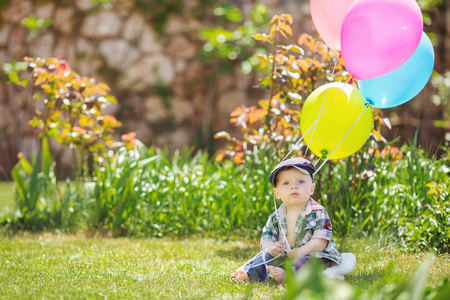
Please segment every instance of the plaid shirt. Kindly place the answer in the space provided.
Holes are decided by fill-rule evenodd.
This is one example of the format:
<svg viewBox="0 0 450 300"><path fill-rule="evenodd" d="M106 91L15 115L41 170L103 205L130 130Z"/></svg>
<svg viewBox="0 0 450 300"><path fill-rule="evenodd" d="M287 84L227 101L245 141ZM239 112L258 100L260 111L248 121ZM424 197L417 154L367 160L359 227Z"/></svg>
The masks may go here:
<svg viewBox="0 0 450 300"><path fill-rule="evenodd" d="M329 241L328 246L321 252L314 253L314 256L321 258L327 258L339 264L342 260L342 257L338 250L335 242L332 237L332 226L327 212L325 208L314 200L310 198L305 207L299 215L296 223L295 232L295 244L293 248L297 248L303 246L313 238L321 238ZM265 241L269 240L275 242L279 242L285 245L281 226L286 234L287 229L286 216L286 208L283 203L279 209L270 215L266 225L263 229L261 244Z"/></svg>

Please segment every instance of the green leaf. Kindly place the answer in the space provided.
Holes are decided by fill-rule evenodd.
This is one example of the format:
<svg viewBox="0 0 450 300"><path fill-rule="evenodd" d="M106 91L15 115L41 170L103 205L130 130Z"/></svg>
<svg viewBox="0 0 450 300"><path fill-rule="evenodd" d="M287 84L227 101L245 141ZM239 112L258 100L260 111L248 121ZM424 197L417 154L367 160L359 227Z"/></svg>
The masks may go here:
<svg viewBox="0 0 450 300"><path fill-rule="evenodd" d="M24 202L28 194L28 190L24 178L20 172L20 168L19 165L21 164L17 164L13 169L12 172L12 176L16 187L16 191L18 194L19 198Z"/></svg>
<svg viewBox="0 0 450 300"><path fill-rule="evenodd" d="M43 122L40 120L35 116L33 116L32 120L28 121L28 123L31 127L36 128L41 128L43 126Z"/></svg>
<svg viewBox="0 0 450 300"><path fill-rule="evenodd" d="M39 154L37 154L33 156L33 171L30 177L30 181L29 186L30 197L26 199L26 204L27 208L30 212L32 211L36 208L39 198L40 192L41 194L42 185L40 184L39 173Z"/></svg>
<svg viewBox="0 0 450 300"><path fill-rule="evenodd" d="M20 78L18 74L14 72L10 72L9 74L8 72L8 78L10 82L14 84L18 84L20 80Z"/></svg>
<svg viewBox="0 0 450 300"><path fill-rule="evenodd" d="M22 79L18 84L24 87L28 84L28 79Z"/></svg>
<svg viewBox="0 0 450 300"><path fill-rule="evenodd" d="M450 122L445 120L438 120L434 122L434 126L439 127L446 129L449 129L450 127Z"/></svg>
<svg viewBox="0 0 450 300"><path fill-rule="evenodd" d="M109 102L113 104L117 104L117 100L116 97L112 96L104 96L105 99Z"/></svg>
<svg viewBox="0 0 450 300"><path fill-rule="evenodd" d="M158 158L158 157L156 154L155 156L142 160L141 159L138 163L138 168L141 168L147 165L151 162Z"/></svg>
<svg viewBox="0 0 450 300"><path fill-rule="evenodd" d="M259 84L262 86L260 87L267 88L270 86L271 82L271 78L268 76L266 77L259 82Z"/></svg>
<svg viewBox="0 0 450 300"><path fill-rule="evenodd" d="M20 165L27 175L31 175L33 172L33 167L27 159L21 154L19 154L19 163Z"/></svg>
<svg viewBox="0 0 450 300"><path fill-rule="evenodd" d="M50 174L51 167L52 163L52 159L49 145L48 140L49 139L45 136L43 136L42 141L42 155L41 168L44 175L49 176Z"/></svg>

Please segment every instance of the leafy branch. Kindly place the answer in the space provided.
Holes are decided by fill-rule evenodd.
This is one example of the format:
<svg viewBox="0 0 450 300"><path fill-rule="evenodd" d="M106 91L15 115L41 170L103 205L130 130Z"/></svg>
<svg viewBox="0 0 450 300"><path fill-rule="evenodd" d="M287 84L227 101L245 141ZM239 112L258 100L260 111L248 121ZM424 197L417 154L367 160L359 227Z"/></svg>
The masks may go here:
<svg viewBox="0 0 450 300"><path fill-rule="evenodd" d="M235 109L231 114L230 122L235 124L241 128L243 135L243 141L224 131L217 133L215 138L226 138L229 142L228 148L220 151L216 158L219 162L227 156L237 163L242 163L245 156L250 154L253 147L273 147L280 158L284 157L290 144L298 139L300 135L299 125L301 106L304 100L316 87L330 81L349 81L350 75L344 70L342 60L322 42L304 33L298 38L297 45L285 45L280 43L280 37L289 38L292 34L291 26L293 22L292 17L286 13L272 17L269 34L261 33L253 35L254 39L260 42L271 44L272 51L267 54L258 54L254 55L259 61L258 68L269 74L259 82L260 88L269 90L269 98L260 100L257 106L248 107L242 106Z"/></svg>

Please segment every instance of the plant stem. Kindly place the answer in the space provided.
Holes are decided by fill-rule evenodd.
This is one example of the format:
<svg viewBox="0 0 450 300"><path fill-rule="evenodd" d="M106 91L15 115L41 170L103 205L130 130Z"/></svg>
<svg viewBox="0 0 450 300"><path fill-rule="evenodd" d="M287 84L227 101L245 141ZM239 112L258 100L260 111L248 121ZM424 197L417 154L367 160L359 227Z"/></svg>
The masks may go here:
<svg viewBox="0 0 450 300"><path fill-rule="evenodd" d="M267 127L269 139L272 141L271 135L270 120L271 116L272 100L275 93L275 82L274 78L275 72L275 63L276 65L275 59L277 46L278 28L277 30L274 38L272 41L272 47L273 45L272 52L272 60L271 79L270 77L271 84L270 97L268 103L268 111L267 115L266 122L265 121Z"/></svg>

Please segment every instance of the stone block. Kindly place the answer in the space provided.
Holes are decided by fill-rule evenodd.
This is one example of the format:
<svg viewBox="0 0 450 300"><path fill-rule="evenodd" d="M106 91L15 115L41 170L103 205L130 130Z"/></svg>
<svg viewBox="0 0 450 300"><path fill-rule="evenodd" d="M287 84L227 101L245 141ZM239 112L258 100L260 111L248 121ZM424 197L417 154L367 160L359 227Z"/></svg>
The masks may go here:
<svg viewBox="0 0 450 300"><path fill-rule="evenodd" d="M8 48L11 59L22 60L26 53L26 47L25 43L27 35L27 31L25 27L21 25L14 25L10 32L9 43Z"/></svg>
<svg viewBox="0 0 450 300"><path fill-rule="evenodd" d="M66 35L68 35L72 32L74 27L74 23L73 16L75 12L73 8L69 7L58 7L56 10L54 18L54 28L58 31Z"/></svg>
<svg viewBox="0 0 450 300"><path fill-rule="evenodd" d="M198 47L194 44L190 42L187 38L181 35L176 35L170 39L170 41L166 49L167 52L170 56L183 59L185 60L189 60L195 57L195 56L198 51Z"/></svg>
<svg viewBox="0 0 450 300"><path fill-rule="evenodd" d="M9 24L2 24L4 25L0 26L0 47L4 47L8 46L9 42L10 42L9 37L10 37L11 25Z"/></svg>
<svg viewBox="0 0 450 300"><path fill-rule="evenodd" d="M127 89L132 89L136 91L141 91L158 83L169 84L174 80L175 75L172 61L169 57L159 54L153 56L149 55L139 60L129 68L124 70L124 74L119 83L120 87Z"/></svg>
<svg viewBox="0 0 450 300"><path fill-rule="evenodd" d="M136 133L136 138L140 141L146 145L150 145L152 140L153 132L150 126L144 121L137 120L135 121L131 121L124 124L124 129Z"/></svg>
<svg viewBox="0 0 450 300"><path fill-rule="evenodd" d="M132 43L138 41L141 36L143 32L144 27L148 26L147 25L144 16L141 14L136 12L131 15L124 23L123 32L123 38L129 42Z"/></svg>
<svg viewBox="0 0 450 300"><path fill-rule="evenodd" d="M173 114L175 123L180 125L183 121L197 117L196 116L196 111L193 103L185 100L184 99L180 99L174 98L176 99L172 99L171 103L172 107L171 110Z"/></svg>
<svg viewBox="0 0 450 300"><path fill-rule="evenodd" d="M46 32L39 35L33 39L30 40L29 47L29 54L34 57L50 57L54 56L54 44L55 38L54 34L50 32Z"/></svg>
<svg viewBox="0 0 450 300"><path fill-rule="evenodd" d="M55 7L55 3L49 2L38 5L35 8L35 12L34 16L38 17L39 18L47 19L54 18Z"/></svg>
<svg viewBox="0 0 450 300"><path fill-rule="evenodd" d="M92 0L79 0L72 2L74 3L77 10L84 11L88 11L94 8L94 5Z"/></svg>
<svg viewBox="0 0 450 300"><path fill-rule="evenodd" d="M113 40L107 40L100 42L99 47L101 55L104 57L109 67L120 70L125 69L130 65L136 61L140 56L139 51L133 46L123 39L115 39Z"/></svg>
<svg viewBox="0 0 450 300"><path fill-rule="evenodd" d="M135 6L135 1L125 0L114 0L112 3L112 8L122 17L127 17L131 14L133 9Z"/></svg>
<svg viewBox="0 0 450 300"><path fill-rule="evenodd" d="M186 21L184 17L177 15L171 14L173 15L170 15L166 25L165 30L166 35L171 35L180 34L186 31Z"/></svg>
<svg viewBox="0 0 450 300"><path fill-rule="evenodd" d="M216 107L217 115L223 115L228 117L233 110L237 107L247 102L247 98L246 94L241 91L239 91L231 90L220 95L216 104Z"/></svg>
<svg viewBox="0 0 450 300"><path fill-rule="evenodd" d="M81 34L83 37L99 39L104 39L116 37L118 36L123 24L122 20L119 18L117 14L111 11L99 11L101 12L86 17L81 26Z"/></svg>
<svg viewBox="0 0 450 300"><path fill-rule="evenodd" d="M140 36L139 46L139 50L144 53L153 53L162 52L163 48L160 41L157 40L156 34L153 30L148 24L144 24L141 37Z"/></svg>
<svg viewBox="0 0 450 300"><path fill-rule="evenodd" d="M159 122L168 118L170 114L169 113L169 112L166 108L163 103L163 100L159 98L154 96L149 96L151 97L146 98L143 103L142 102L143 107L139 108L139 111L143 112L143 118L146 122L150 123L154 123Z"/></svg>
<svg viewBox="0 0 450 300"><path fill-rule="evenodd" d="M32 2L29 0L11 0L8 7L5 11L0 11L1 20L6 23L20 23L22 19L31 15L32 15L33 9Z"/></svg>

